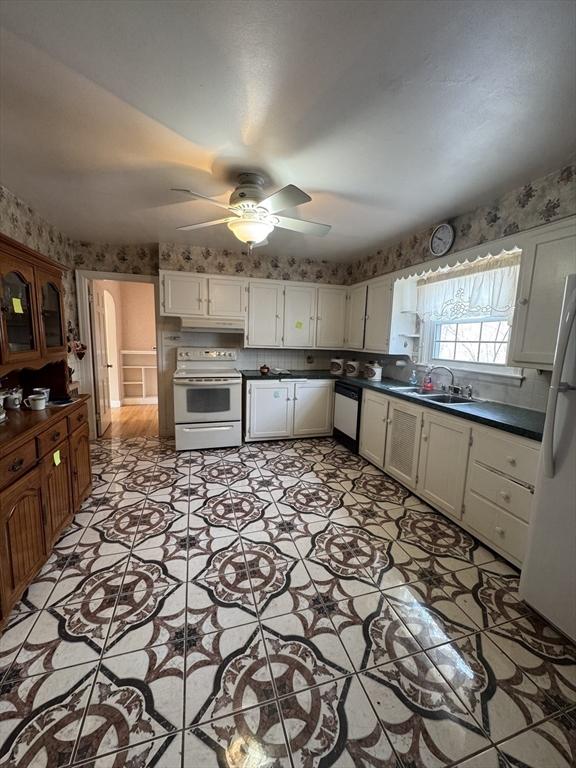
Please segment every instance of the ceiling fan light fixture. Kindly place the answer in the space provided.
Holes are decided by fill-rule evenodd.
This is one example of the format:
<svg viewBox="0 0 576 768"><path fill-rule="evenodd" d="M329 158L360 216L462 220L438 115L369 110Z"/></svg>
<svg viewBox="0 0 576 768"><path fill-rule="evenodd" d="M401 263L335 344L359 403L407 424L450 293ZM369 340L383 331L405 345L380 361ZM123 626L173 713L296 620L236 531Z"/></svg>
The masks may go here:
<svg viewBox="0 0 576 768"><path fill-rule="evenodd" d="M246 244L252 245L257 244L265 240L270 233L274 230L274 224L269 222L250 218L239 218L228 223L227 225L237 239Z"/></svg>

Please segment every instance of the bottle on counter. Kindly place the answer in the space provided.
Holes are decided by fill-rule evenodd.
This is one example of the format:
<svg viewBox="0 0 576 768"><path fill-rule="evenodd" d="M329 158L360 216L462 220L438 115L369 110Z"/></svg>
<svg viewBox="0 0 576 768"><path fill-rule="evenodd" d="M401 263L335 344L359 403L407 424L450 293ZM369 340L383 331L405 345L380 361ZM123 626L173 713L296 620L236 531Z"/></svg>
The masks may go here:
<svg viewBox="0 0 576 768"><path fill-rule="evenodd" d="M412 369L410 377L408 381L409 385L415 386L419 384L418 377L416 371L416 369Z"/></svg>

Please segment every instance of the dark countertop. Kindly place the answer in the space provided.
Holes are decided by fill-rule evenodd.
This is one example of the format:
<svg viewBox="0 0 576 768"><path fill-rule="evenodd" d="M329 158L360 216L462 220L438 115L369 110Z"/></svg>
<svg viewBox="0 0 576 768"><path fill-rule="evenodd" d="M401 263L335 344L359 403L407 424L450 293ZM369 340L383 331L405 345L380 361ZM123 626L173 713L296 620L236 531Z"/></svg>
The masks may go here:
<svg viewBox="0 0 576 768"><path fill-rule="evenodd" d="M362 388L381 392L389 396L415 403L431 409L535 440L541 441L544 427L545 413L491 401L473 402L455 405L427 401L413 394L392 389L395 386L407 386L407 382L391 379L384 379L380 382L372 382L357 378L335 376L326 370L313 370L293 371L289 374L270 374L263 376L256 370L242 370L243 379L250 380L283 379L287 380L300 378L313 379L341 379Z"/></svg>

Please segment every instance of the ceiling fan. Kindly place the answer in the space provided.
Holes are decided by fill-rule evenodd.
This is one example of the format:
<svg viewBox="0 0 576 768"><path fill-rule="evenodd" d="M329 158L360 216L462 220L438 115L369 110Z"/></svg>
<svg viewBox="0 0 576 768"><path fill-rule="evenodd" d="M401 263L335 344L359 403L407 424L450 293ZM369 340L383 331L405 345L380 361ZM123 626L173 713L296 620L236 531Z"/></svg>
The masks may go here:
<svg viewBox="0 0 576 768"><path fill-rule="evenodd" d="M279 212L311 201L311 197L296 186L289 184L266 198L263 189L265 180L260 174L243 172L238 174L238 184L231 194L228 205L187 189L173 188L172 191L186 193L194 198L207 201L227 210L231 214L224 218L178 227L177 230L194 230L225 223L241 243L246 243L250 248L267 244L267 236L277 227L315 236L324 236L332 228L328 225L275 215Z"/></svg>

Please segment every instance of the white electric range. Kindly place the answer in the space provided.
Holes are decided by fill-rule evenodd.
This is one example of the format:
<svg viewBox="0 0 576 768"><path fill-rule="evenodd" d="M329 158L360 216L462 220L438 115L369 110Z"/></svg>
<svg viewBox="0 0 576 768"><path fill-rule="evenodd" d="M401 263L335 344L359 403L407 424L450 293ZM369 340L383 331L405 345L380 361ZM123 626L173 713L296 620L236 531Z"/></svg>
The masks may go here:
<svg viewBox="0 0 576 768"><path fill-rule="evenodd" d="M177 366L173 377L176 450L190 450L241 445L242 391L242 378L240 372L232 366L237 356L236 350L221 348L211 349L180 346L177 350Z"/></svg>

